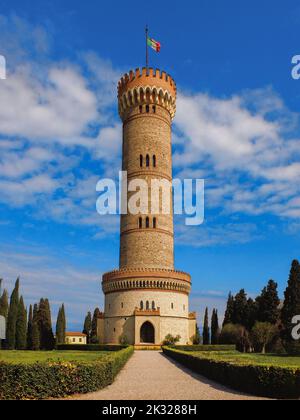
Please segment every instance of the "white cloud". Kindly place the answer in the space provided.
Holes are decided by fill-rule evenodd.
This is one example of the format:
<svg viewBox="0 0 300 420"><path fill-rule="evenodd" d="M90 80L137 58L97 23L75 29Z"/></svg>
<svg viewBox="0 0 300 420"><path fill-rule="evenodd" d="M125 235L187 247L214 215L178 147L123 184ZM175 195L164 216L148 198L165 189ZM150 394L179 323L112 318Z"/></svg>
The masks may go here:
<svg viewBox="0 0 300 420"><path fill-rule="evenodd" d="M175 166L181 177L186 177L200 170L200 176L206 178L207 208L222 207L222 211L230 215L234 213L259 214L274 214L280 216L299 217L299 207L290 209L291 199L300 196L300 186L298 181L300 174L300 140L291 135L298 126L299 116L286 109L280 97L269 88L246 92L226 99L214 98L206 94L180 94L178 100L178 110L175 122L177 143L180 147L174 157Z"/></svg>

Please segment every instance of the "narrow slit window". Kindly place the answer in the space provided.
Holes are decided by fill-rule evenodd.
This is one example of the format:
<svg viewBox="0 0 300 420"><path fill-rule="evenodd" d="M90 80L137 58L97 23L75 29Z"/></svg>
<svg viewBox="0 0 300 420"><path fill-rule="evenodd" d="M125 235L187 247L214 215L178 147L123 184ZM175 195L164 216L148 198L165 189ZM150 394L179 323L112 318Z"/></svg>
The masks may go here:
<svg viewBox="0 0 300 420"><path fill-rule="evenodd" d="M155 310L155 303L156 302L152 301L152 310Z"/></svg>
<svg viewBox="0 0 300 420"><path fill-rule="evenodd" d="M141 301L140 304L140 309L143 310L144 306L143 301Z"/></svg>
<svg viewBox="0 0 300 420"><path fill-rule="evenodd" d="M142 229L142 217L140 217L139 220L139 229Z"/></svg>
<svg viewBox="0 0 300 420"><path fill-rule="evenodd" d="M150 308L149 301L147 301L146 304L146 310L149 310Z"/></svg>
<svg viewBox="0 0 300 420"><path fill-rule="evenodd" d="M153 166L155 169L156 165L156 155L153 155Z"/></svg>
<svg viewBox="0 0 300 420"><path fill-rule="evenodd" d="M148 154L146 157L146 167L149 167L150 165L150 158Z"/></svg>
<svg viewBox="0 0 300 420"><path fill-rule="evenodd" d="M156 108L155 104L152 108L154 114L155 112L156 114Z"/></svg>
<svg viewBox="0 0 300 420"><path fill-rule="evenodd" d="M142 113L143 111L143 107L141 104L139 107L139 112Z"/></svg>
<svg viewBox="0 0 300 420"><path fill-rule="evenodd" d="M143 167L143 157L144 156L140 155L140 167Z"/></svg>
<svg viewBox="0 0 300 420"><path fill-rule="evenodd" d="M150 226L150 221L148 216L146 219L146 228L149 228Z"/></svg>
<svg viewBox="0 0 300 420"><path fill-rule="evenodd" d="M149 105L146 105L146 113L149 113L150 112L150 108Z"/></svg>
<svg viewBox="0 0 300 420"><path fill-rule="evenodd" d="M156 229L157 225L157 220L155 216L153 219L153 228Z"/></svg>

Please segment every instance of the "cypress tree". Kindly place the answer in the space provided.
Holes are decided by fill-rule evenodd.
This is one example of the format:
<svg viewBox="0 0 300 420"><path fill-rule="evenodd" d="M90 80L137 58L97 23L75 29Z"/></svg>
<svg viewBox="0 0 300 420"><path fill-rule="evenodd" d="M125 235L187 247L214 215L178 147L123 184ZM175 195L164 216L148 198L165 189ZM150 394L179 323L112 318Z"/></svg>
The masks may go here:
<svg viewBox="0 0 300 420"><path fill-rule="evenodd" d="M7 290L4 290L1 297L0 298L0 315L4 316L5 318L6 319L7 319L8 313L9 304L8 301L8 294Z"/></svg>
<svg viewBox="0 0 300 420"><path fill-rule="evenodd" d="M211 323L211 344L215 345L219 343L219 339L220 333L218 315L218 311L215 309L213 309L213 311Z"/></svg>
<svg viewBox="0 0 300 420"><path fill-rule="evenodd" d="M27 312L24 303L22 295L19 302L17 319L16 326L16 348L19 350L25 350L27 345Z"/></svg>
<svg viewBox="0 0 300 420"><path fill-rule="evenodd" d="M223 325L223 327L228 324L233 324L234 308L234 298L230 291L228 298L227 305Z"/></svg>
<svg viewBox="0 0 300 420"><path fill-rule="evenodd" d="M233 324L238 324L247 327L248 304L247 296L244 289L241 289L239 293L235 296L234 303Z"/></svg>
<svg viewBox="0 0 300 420"><path fill-rule="evenodd" d="M18 314L19 300L19 277L15 283L15 287L11 295L9 308L7 322L7 348L10 350L14 350L16 347L16 326Z"/></svg>
<svg viewBox="0 0 300 420"><path fill-rule="evenodd" d="M195 336L193 338L193 343L194 345L198 345L201 344L201 337L200 330L198 324L196 324L196 329Z"/></svg>
<svg viewBox="0 0 300 420"><path fill-rule="evenodd" d="M52 328L51 311L49 301L48 299L45 299L44 303L45 307L45 313L44 311L45 316L43 326L43 338L42 336L43 341L43 345L46 351L47 350L53 350L55 345L55 341L53 332Z"/></svg>
<svg viewBox="0 0 300 420"><path fill-rule="evenodd" d="M56 343L59 344L64 344L65 342L65 337L66 323L65 316L64 305L62 305L59 309L56 326Z"/></svg>
<svg viewBox="0 0 300 420"><path fill-rule="evenodd" d="M62 342L65 343L66 331L66 318L65 307L63 303L62 305L62 309L61 307L62 315Z"/></svg>
<svg viewBox="0 0 300 420"><path fill-rule="evenodd" d="M251 331L257 320L257 302L256 302L251 298L250 297L247 301L247 305L245 313L245 320L244 324L243 324L248 331Z"/></svg>
<svg viewBox="0 0 300 420"><path fill-rule="evenodd" d="M285 296L284 303L281 314L281 318L284 328L283 334L285 339L288 341L292 341L292 337L291 333L294 326L292 322L293 317L300 314L300 266L298 260L293 260L287 287L284 296Z"/></svg>
<svg viewBox="0 0 300 420"><path fill-rule="evenodd" d="M39 305L35 304L33 310L32 330L32 350L40 350L40 338L41 334L40 331L39 312L38 306Z"/></svg>
<svg viewBox="0 0 300 420"><path fill-rule="evenodd" d="M99 308L96 308L93 315L91 333L91 340L93 343L97 343L99 341L98 336L98 319L101 313Z"/></svg>
<svg viewBox="0 0 300 420"><path fill-rule="evenodd" d="M84 324L83 333L87 335L87 343L90 343L91 335L92 325L92 321L91 312L88 312L86 317L85 318Z"/></svg>
<svg viewBox="0 0 300 420"><path fill-rule="evenodd" d="M33 321L33 310L32 305L30 305L29 310L28 320L27 333L27 348L28 350L32 350L33 348L33 339L32 335Z"/></svg>
<svg viewBox="0 0 300 420"><path fill-rule="evenodd" d="M210 336L209 321L208 308L206 308L205 313L204 321L203 332L203 345L209 345L210 343Z"/></svg>
<svg viewBox="0 0 300 420"><path fill-rule="evenodd" d="M278 288L278 284L272 280L270 280L267 286L262 290L261 294L257 299L257 304L258 308L257 319L260 323L269 323L274 325L278 322L280 313L279 308L280 300L279 300L277 288Z"/></svg>

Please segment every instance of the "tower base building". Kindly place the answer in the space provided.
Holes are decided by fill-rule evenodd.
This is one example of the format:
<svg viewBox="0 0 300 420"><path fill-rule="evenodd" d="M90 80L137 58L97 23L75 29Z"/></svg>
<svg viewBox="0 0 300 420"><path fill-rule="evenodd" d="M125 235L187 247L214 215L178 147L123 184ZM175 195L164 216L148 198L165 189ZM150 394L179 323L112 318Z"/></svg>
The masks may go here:
<svg viewBox="0 0 300 420"><path fill-rule="evenodd" d="M180 344L190 344L196 331L196 313L189 313L189 296L191 288L191 279L189 274L174 269L174 236L172 198L171 192L170 212L166 214L162 212L161 196L159 194L157 206L152 206L154 198L150 193L148 211L135 214L128 213L121 216L120 241L120 264L119 269L103 275L102 286L105 297L105 307L104 314L99 321L99 331L102 343L117 344L122 339L133 345L161 345L167 335L180 336ZM171 126L176 110L176 85L173 79L163 71L143 68L130 72L123 77L118 86L118 95L119 113L123 123L122 170L127 172L127 180L128 184L133 180L141 179L147 183L151 192L152 180L172 182L172 163ZM160 210L151 212L153 207Z"/></svg>

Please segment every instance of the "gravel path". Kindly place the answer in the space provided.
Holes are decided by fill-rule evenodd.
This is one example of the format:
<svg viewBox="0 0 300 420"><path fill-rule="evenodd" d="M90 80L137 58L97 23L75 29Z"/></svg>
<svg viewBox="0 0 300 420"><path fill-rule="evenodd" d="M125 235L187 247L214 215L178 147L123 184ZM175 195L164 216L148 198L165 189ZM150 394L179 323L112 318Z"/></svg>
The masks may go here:
<svg viewBox="0 0 300 420"><path fill-rule="evenodd" d="M73 396L71 399L92 400L253 400L260 398L251 397L235 391L228 389L193 372L185 368L163 355L163 353L156 351L135 351L135 353L120 373L113 384L106 388L97 392L84 395Z"/></svg>

